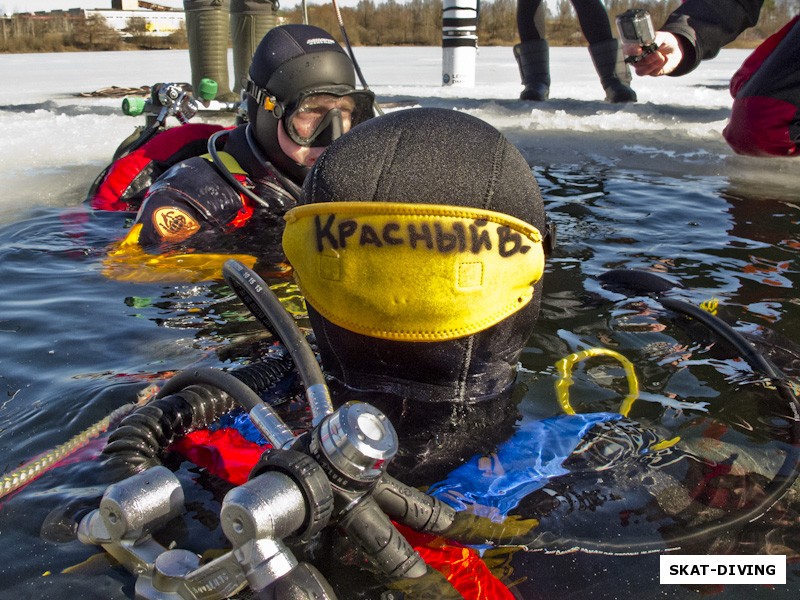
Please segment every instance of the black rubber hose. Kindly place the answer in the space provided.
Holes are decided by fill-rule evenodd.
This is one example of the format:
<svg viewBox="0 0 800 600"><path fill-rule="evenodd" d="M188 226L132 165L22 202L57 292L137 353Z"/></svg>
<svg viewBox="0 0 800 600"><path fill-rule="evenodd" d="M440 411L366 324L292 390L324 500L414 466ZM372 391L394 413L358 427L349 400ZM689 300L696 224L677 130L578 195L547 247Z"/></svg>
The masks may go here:
<svg viewBox="0 0 800 600"><path fill-rule="evenodd" d="M162 128L162 123L156 121L146 127L136 139L128 146L116 151L113 157L112 163L117 160L137 150L154 137L154 135Z"/></svg>
<svg viewBox="0 0 800 600"><path fill-rule="evenodd" d="M276 335L288 350L307 390L314 385L325 385L324 375L313 351L294 320L271 289L260 277L238 261L228 259L223 267L223 276L228 284L256 318L270 331Z"/></svg>
<svg viewBox="0 0 800 600"><path fill-rule="evenodd" d="M160 456L165 448L172 442L190 431L204 426L205 417L218 412L224 414L236 406L227 395L223 395L202 386L191 386L176 394L157 399L138 409L121 422L117 428L111 433L103 453L108 457L112 466L119 465L129 466L138 471L161 464Z"/></svg>
<svg viewBox="0 0 800 600"><path fill-rule="evenodd" d="M659 300L664 307L675 312L692 318L702 324L742 357L753 370L768 377L783 398L795 412L796 417L800 404L792 388L787 381L784 373L754 347L746 338L720 318L692 304L673 298L660 298ZM792 425L793 431L792 436L796 444L800 439L800 424L796 419Z"/></svg>
<svg viewBox="0 0 800 600"><path fill-rule="evenodd" d="M769 377L779 379L785 376L773 364L764 357L740 334L727 323L699 307L675 298L659 298L659 302L666 308L674 312L691 317L704 325L726 343L755 370Z"/></svg>
<svg viewBox="0 0 800 600"><path fill-rule="evenodd" d="M256 392L239 379L230 373L212 368L199 368L179 372L169 380L158 393L157 398L161 398L176 393L190 385L201 384L206 384L234 398L248 412L262 404L262 400Z"/></svg>
<svg viewBox="0 0 800 600"><path fill-rule="evenodd" d="M253 390L261 393L275 386L286 378L287 375L292 371L294 364L289 355L285 355L278 358L249 365L231 372L236 378L240 380ZM269 403L273 405L279 404L284 398L279 398Z"/></svg>
<svg viewBox="0 0 800 600"><path fill-rule="evenodd" d="M103 451L112 467L121 466L138 471L161 464L160 458L165 448L188 432L208 426L241 404L237 395L243 388L231 384L231 378L249 391L244 395L251 400L253 395L261 402L256 393L265 391L280 383L293 368L289 355L278 359L258 363L227 373L219 371L215 374L209 374L207 370L186 371L174 377L166 384L157 398L127 416L111 434Z"/></svg>
<svg viewBox="0 0 800 600"><path fill-rule="evenodd" d="M285 210L286 206L282 204L271 203L267 200L259 196L240 182L227 167L222 160L216 148L216 143L219 138L229 134L230 130L222 130L211 135L208 141L207 150L211 158L212 164L232 187L249 198L255 203L264 207L271 211ZM282 195L289 195L284 190L275 185L275 190Z"/></svg>
<svg viewBox="0 0 800 600"><path fill-rule="evenodd" d="M301 188L290 179L279 171L267 158L256 140L249 122L245 127L245 137L249 148L258 161L270 171L280 184L280 191L290 196L295 202L300 203L302 194Z"/></svg>
<svg viewBox="0 0 800 600"><path fill-rule="evenodd" d="M692 317L712 331L741 355L753 369L771 378L788 405L789 414L786 419L791 420L791 442L782 465L765 489L765 495L762 501L749 510L733 518L721 518L701 526L698 530L658 542L651 541L610 543L586 539L558 539L548 532L535 537L533 541L526 543L527 548L544 550L572 548L615 554L659 552L702 540L728 531L733 527L759 519L776 503L781 499L797 480L800 475L800 403L780 370L758 352L744 337L722 320L706 311L680 300L660 297L659 301L667 309ZM655 276L647 281L661 279Z"/></svg>

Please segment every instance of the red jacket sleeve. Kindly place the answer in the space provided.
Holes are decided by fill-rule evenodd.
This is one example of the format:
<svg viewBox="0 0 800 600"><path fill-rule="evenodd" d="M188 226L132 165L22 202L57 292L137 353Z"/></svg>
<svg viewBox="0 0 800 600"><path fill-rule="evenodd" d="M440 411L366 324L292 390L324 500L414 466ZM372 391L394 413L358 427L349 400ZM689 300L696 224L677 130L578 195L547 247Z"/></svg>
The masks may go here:
<svg viewBox="0 0 800 600"><path fill-rule="evenodd" d="M108 168L88 200L92 208L100 210L123 211L132 211L137 210L149 186L164 172L171 166L184 159L205 153L207 139L214 133L222 129L219 125L191 123L181 126L167 129L157 134L139 148L113 162Z"/></svg>
<svg viewBox="0 0 800 600"><path fill-rule="evenodd" d="M731 80L730 88L734 99L730 121L722 134L736 153L760 156L794 156L798 154L798 143L800 139L800 50L800 17L796 17L778 32L763 42L746 60Z"/></svg>

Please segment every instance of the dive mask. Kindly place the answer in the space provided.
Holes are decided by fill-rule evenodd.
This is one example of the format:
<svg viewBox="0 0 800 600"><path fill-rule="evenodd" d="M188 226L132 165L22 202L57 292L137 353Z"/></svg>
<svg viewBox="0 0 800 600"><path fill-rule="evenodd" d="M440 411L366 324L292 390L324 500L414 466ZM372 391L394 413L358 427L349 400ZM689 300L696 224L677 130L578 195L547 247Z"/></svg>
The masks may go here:
<svg viewBox="0 0 800 600"><path fill-rule="evenodd" d="M330 86L325 88L306 91L296 100L286 105L284 119L285 129L292 140L300 146L311 147L325 147L356 125L373 117L374 94L370 91L354 90L348 86Z"/></svg>

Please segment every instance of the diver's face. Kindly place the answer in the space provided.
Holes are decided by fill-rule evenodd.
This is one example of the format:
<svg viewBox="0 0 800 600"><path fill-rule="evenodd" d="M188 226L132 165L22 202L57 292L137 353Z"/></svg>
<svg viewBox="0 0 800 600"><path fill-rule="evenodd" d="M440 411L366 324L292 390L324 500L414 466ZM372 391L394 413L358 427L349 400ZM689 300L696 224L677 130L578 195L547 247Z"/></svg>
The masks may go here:
<svg viewBox="0 0 800 600"><path fill-rule="evenodd" d="M290 135L298 144L313 146L315 140L323 134L329 126L339 130L333 138L345 133L352 127L354 111L356 107L356 101L351 96L338 96L330 94L321 93L309 95L303 98L297 107L287 117L286 123ZM331 122L334 118L339 122L334 124ZM329 132L327 137L331 137ZM327 145L329 141L323 144Z"/></svg>
<svg viewBox="0 0 800 600"><path fill-rule="evenodd" d="M313 166L316 161L326 148L321 146L316 147L308 146L301 146L289 137L284 128L284 123L281 121L278 126L277 131L277 137L280 149L287 156L299 165L307 167Z"/></svg>

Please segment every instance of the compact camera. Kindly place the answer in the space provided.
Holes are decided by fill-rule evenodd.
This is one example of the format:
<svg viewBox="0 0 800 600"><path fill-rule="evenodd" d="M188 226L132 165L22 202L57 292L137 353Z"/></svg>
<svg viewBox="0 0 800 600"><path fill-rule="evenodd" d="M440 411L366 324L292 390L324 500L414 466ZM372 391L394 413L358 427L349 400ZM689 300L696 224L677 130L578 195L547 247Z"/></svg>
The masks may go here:
<svg viewBox="0 0 800 600"><path fill-rule="evenodd" d="M625 63L635 63L639 61L644 57L656 51L658 47L654 40L655 36L652 20L648 11L644 9L631 9L620 14L616 18L617 27L621 38L622 43L640 45L643 54L625 57Z"/></svg>

